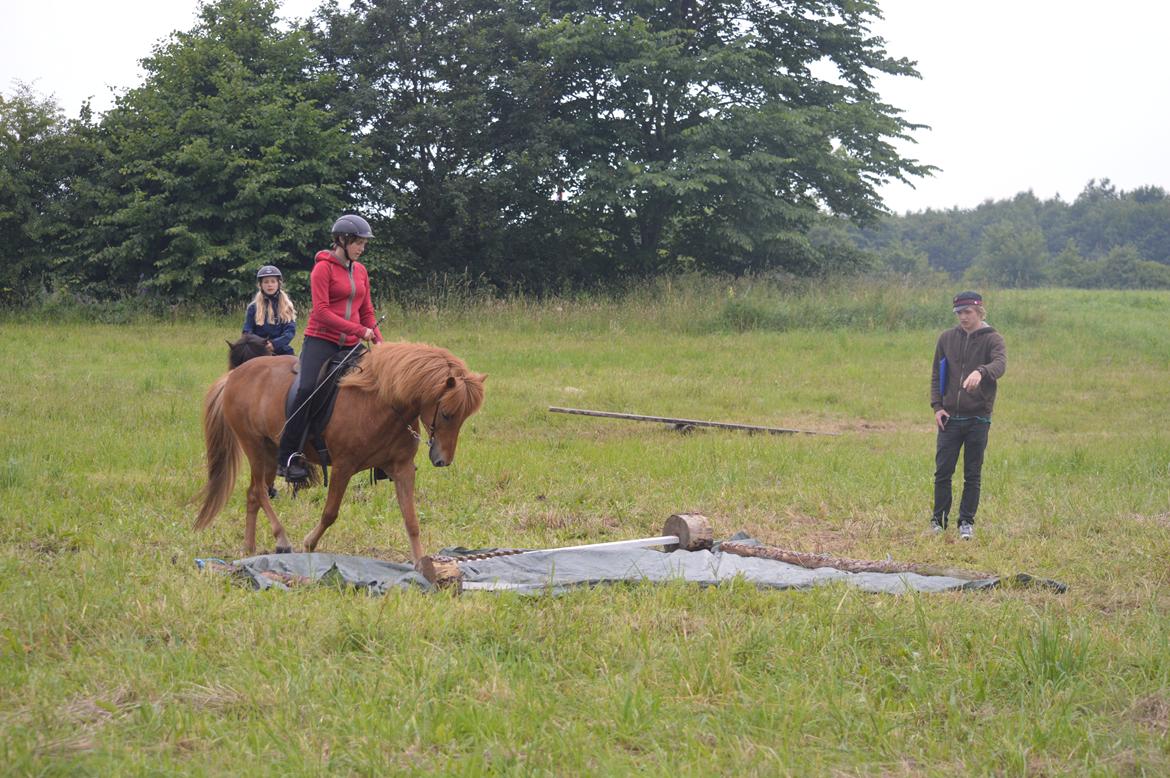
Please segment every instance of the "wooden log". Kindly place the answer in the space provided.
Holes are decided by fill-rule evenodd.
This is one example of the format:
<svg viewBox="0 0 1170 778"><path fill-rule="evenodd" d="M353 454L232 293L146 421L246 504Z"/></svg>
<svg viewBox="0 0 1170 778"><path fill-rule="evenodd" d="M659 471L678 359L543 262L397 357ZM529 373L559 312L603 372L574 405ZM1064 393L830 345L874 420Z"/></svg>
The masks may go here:
<svg viewBox="0 0 1170 778"><path fill-rule="evenodd" d="M755 432L764 432L772 434L838 435L838 433L824 432L733 423L653 416L549 406L549 412L618 419L669 424L679 431L688 432L696 427L708 427Z"/></svg>
<svg viewBox="0 0 1170 778"><path fill-rule="evenodd" d="M672 552L681 548L687 551L693 551L712 548L713 542L713 531L706 517L700 514L674 514L668 518L664 525L663 536L677 536L678 542L664 546L665 551Z"/></svg>
<svg viewBox="0 0 1170 778"><path fill-rule="evenodd" d="M826 567L850 572L911 573L928 576L946 576L967 580L982 580L999 577L993 574L924 564L842 558L825 555L783 549L776 547L724 541L719 548L723 551L741 556L771 559L811 569Z"/></svg>
<svg viewBox="0 0 1170 778"><path fill-rule="evenodd" d="M462 593L462 573L455 559L448 557L428 556L421 558L417 570L433 585L438 589L449 590L456 594Z"/></svg>

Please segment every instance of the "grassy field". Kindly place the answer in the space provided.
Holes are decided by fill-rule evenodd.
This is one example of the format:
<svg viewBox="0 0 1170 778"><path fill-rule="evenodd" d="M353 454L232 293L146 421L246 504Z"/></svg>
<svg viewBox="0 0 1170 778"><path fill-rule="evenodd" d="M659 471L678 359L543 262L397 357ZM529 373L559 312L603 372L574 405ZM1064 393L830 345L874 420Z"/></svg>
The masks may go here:
<svg viewBox="0 0 1170 778"><path fill-rule="evenodd" d="M210 530L195 534L191 501L203 482L200 398L223 369L237 317L88 323L75 316L0 317L0 772L21 775L209 774L898 775L1164 775L1170 772L1170 431L1170 293L1050 291L991 293L988 320L1005 334L1010 351L984 472L984 494L975 543L927 533L934 441L926 382L936 333L952 323L947 290L891 286L783 294L765 286L682 283L647 288L622 300L444 302L410 310L390 305L386 336L445 345L488 377L486 407L465 426L454 467L434 470L420 456L419 505L425 546L545 546L655 535L669 513L697 510L712 518L718 538L742 529L764 541L796 549L1051 576L1070 584L1067 595L1025 589L888 597L834 585L804 592L758 591L744 583L704 590L685 585L609 587L549 598L471 592L459 599L404 592L377 598L326 588L256 593L194 569L195 556L240 557L243 486ZM407 542L390 486L355 482L320 550L404 560ZM840 436L757 436L708 430L685 436L655 425L547 414L549 404L840 432ZM275 503L296 542L315 524L324 493L319 489Z"/></svg>

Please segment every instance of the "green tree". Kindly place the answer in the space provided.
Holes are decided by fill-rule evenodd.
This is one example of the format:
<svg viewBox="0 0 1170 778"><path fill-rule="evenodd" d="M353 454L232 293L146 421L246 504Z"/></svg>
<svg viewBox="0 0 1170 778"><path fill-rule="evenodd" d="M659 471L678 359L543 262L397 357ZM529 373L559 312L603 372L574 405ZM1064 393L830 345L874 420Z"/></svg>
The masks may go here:
<svg viewBox="0 0 1170 778"><path fill-rule="evenodd" d="M916 75L910 62L890 58L866 26L878 13L876 2L802 0L782 7L756 0L729 3L545 0L355 0L348 12L329 7L319 16L321 52L342 75L343 90L337 99L357 116L370 157L368 197L394 216L386 228L419 273L462 271L541 285L693 267L737 271L775 267L812 272L831 260L810 245L806 231L820 210L863 220L880 213L877 184L925 173L929 168L899 157L890 143L915 128L879 99L872 82L873 73Z"/></svg>
<svg viewBox="0 0 1170 778"><path fill-rule="evenodd" d="M70 170L71 122L66 122L56 100L38 95L28 85L18 84L9 96L0 94L0 242L6 255L4 277L0 281L0 302L19 299L44 287L44 276L52 270L60 230L56 220Z"/></svg>
<svg viewBox="0 0 1170 778"><path fill-rule="evenodd" d="M1040 285L1044 280L1044 271L1049 259L1044 234L1036 227L1022 227L1009 223L1000 223L989 227L984 234L980 251L966 277L973 282L994 284L1009 287L1030 287Z"/></svg>
<svg viewBox="0 0 1170 778"><path fill-rule="evenodd" d="M1128 244L1113 248L1103 259L1095 263L1095 276L1093 286L1099 288L1122 289L1155 288L1165 288L1170 285L1170 266L1142 259L1140 254L1134 246Z"/></svg>
<svg viewBox="0 0 1170 778"><path fill-rule="evenodd" d="M541 32L541 49L550 62L557 99L553 120L567 168L572 210L587 214L614 246L614 271L641 275L667 269L686 256L703 268L738 271L775 267L809 271L807 251L793 251L818 210L865 221L882 211L876 186L891 179L906 180L930 169L899 156L890 143L916 128L876 94L873 73L917 76L911 61L891 58L868 26L880 14L876 1L799 0L782 4L753 0L654 2L650 0L561 0L553 3Z"/></svg>
<svg viewBox="0 0 1170 778"><path fill-rule="evenodd" d="M165 40L142 63L147 74L144 84L127 92L101 122L102 157L97 180L85 190L86 203L102 213L78 242L88 256L88 277L112 291L149 290L172 300L228 301L251 287L254 268L265 263L280 264L295 287L306 282L310 251L327 240L327 224L346 206L346 186L355 174L350 126L322 102L333 92L333 79L314 56L303 30L283 31L278 25L275 0L219 0L201 7L196 27Z"/></svg>
<svg viewBox="0 0 1170 778"><path fill-rule="evenodd" d="M1075 288L1083 288L1093 285L1093 264L1082 256L1074 240L1069 240L1061 251L1052 259L1047 272L1048 280L1054 285Z"/></svg>
<svg viewBox="0 0 1170 778"><path fill-rule="evenodd" d="M499 285L548 286L563 276L579 277L591 254L592 229L575 218L558 197L564 161L550 134L548 72L535 47L533 32L540 20L540 7L529 2L473 0L355 0L348 12L326 7L317 20L319 52L342 77L337 105L357 118L368 164L364 177L366 197L391 217L378 225L396 253L395 259L418 276L453 273L484 277Z"/></svg>
<svg viewBox="0 0 1170 778"><path fill-rule="evenodd" d="M898 240L886 246L879 254L879 266L889 272L903 275L922 276L930 271L929 260L926 252L902 240Z"/></svg>

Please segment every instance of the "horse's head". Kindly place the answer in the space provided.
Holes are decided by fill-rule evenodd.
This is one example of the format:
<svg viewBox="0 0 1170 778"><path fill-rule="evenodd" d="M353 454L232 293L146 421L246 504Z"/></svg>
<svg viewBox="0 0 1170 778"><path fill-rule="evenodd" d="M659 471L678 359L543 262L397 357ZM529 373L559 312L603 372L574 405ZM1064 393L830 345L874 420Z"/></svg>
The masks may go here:
<svg viewBox="0 0 1170 778"><path fill-rule="evenodd" d="M245 333L234 342L229 342L229 369L233 369L254 357L265 356L270 353L265 339L251 333Z"/></svg>
<svg viewBox="0 0 1170 778"><path fill-rule="evenodd" d="M460 430L465 420L478 410L483 402L485 374L465 372L460 375L449 375L437 397L433 402L423 406L420 416L427 426L429 437L429 457L434 466L443 467L453 463Z"/></svg>
<svg viewBox="0 0 1170 778"><path fill-rule="evenodd" d="M483 401L486 375L470 372L463 361L445 349L428 345L399 342L383 342L372 347L362 360L360 368L342 379L342 386L351 386L376 393L387 409L387 416L412 424L417 417L427 429L430 439L430 458L433 465L441 467L449 465L454 459L459 432L465 420L479 409ZM409 409L409 413L397 409Z"/></svg>

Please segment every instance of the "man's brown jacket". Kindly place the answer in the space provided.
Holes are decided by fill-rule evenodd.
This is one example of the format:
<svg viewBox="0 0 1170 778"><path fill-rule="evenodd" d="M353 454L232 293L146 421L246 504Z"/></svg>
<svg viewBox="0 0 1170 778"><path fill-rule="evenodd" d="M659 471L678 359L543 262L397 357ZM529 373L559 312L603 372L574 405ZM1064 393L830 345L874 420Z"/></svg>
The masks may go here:
<svg viewBox="0 0 1170 778"><path fill-rule="evenodd" d="M994 405L998 381L1006 372L1006 349L1003 337L992 326L984 326L969 334L957 326L942 333L938 339L931 372L931 405L935 410L944 409L951 415L990 417ZM983 376L980 385L971 392L961 389L962 381L972 372L978 370ZM945 392L940 391L940 364L945 357Z"/></svg>

